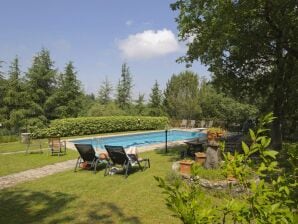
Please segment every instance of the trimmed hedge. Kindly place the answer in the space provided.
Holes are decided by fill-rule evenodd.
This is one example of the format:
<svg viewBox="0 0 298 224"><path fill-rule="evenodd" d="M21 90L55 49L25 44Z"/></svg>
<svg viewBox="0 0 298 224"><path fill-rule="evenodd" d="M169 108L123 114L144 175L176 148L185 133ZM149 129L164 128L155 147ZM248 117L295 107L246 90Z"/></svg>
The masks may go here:
<svg viewBox="0 0 298 224"><path fill-rule="evenodd" d="M76 118L58 119L52 121L49 128L36 130L33 134L33 137L38 138L42 138L54 136L61 136L59 137L85 135L105 133L114 132L131 131L138 130L147 130L164 129L168 122L168 117L158 117L136 116L110 116L108 117L84 117Z"/></svg>

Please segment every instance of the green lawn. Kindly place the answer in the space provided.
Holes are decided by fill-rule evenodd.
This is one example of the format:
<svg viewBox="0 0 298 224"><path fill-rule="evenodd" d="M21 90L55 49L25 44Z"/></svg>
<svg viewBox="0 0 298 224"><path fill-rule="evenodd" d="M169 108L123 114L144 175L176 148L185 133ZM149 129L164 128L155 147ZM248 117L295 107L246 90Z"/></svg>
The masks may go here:
<svg viewBox="0 0 298 224"><path fill-rule="evenodd" d="M0 146L0 153L13 152L25 151L27 147L27 145L20 142L11 142L9 143L1 143ZM48 143L47 139L44 139L40 140L34 140L33 139L32 144L29 149L32 150L39 150L40 148L40 143L44 150L47 150L48 148Z"/></svg>
<svg viewBox="0 0 298 224"><path fill-rule="evenodd" d="M9 154L3 155L5 154L0 154L0 176L2 176L22 171L34 168L40 167L46 165L64 161L72 159L77 158L78 154L76 151L72 150L67 150L67 155L55 156L48 155L45 151L45 153L34 153L24 154L26 153Z"/></svg>
<svg viewBox="0 0 298 224"><path fill-rule="evenodd" d="M172 223L180 223L166 207L164 197L161 193L161 189L157 187L157 183L153 177L155 175L164 177L171 169L172 162L177 157L171 154L165 155L151 151L141 155L150 158L152 167L142 172L138 171L133 173L126 179L121 174L104 177L102 170L95 174L92 171L82 170L78 172L69 171L60 173L37 180L18 185L14 188L7 189L0 192L0 204L5 206L0 206L0 223L76 223Z"/></svg>

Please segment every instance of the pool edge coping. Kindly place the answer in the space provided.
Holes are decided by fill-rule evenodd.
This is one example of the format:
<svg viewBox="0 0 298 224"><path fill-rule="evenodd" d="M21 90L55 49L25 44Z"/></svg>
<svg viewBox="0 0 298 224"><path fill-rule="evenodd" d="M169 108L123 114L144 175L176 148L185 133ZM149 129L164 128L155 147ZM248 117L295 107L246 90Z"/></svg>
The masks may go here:
<svg viewBox="0 0 298 224"><path fill-rule="evenodd" d="M123 136L136 134L149 133L153 133L155 132L166 131L161 129L159 130L143 131L132 133L128 133L114 134L116 133L111 134L103 135L105 136L100 135L91 137L91 138L95 138L99 137L106 138L110 137ZM138 146L137 148L139 152L153 151L153 150L165 148L165 143L160 143L156 144L152 144L147 146ZM76 149L73 142L70 141L77 140L81 140L90 139L90 137L84 137L80 138L76 138L64 140L66 141L66 147L69 149L76 150ZM185 144L185 140L178 140L180 141L176 141L168 142L167 145L170 148L184 144ZM205 132L197 128L189 129L174 128L172 129L168 129L171 130L186 131L191 132L198 131L202 133L206 133ZM95 151L99 152L99 149L96 148Z"/></svg>

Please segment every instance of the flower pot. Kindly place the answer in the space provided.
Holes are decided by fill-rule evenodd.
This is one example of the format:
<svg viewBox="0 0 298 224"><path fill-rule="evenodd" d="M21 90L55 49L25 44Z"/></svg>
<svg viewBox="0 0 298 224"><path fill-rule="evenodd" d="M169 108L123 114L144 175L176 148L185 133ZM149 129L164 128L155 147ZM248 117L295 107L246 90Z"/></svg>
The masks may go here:
<svg viewBox="0 0 298 224"><path fill-rule="evenodd" d="M217 137L220 138L224 135L222 134L224 133L220 132L218 134L217 132Z"/></svg>
<svg viewBox="0 0 298 224"><path fill-rule="evenodd" d="M216 140L217 138L217 134L212 132L208 132L207 135L208 141Z"/></svg>
<svg viewBox="0 0 298 224"><path fill-rule="evenodd" d="M197 152L199 153L195 153L195 159L196 163L199 163L197 164L203 165L205 162L206 158L206 154L205 153Z"/></svg>
<svg viewBox="0 0 298 224"><path fill-rule="evenodd" d="M190 174L191 172L191 166L193 163L193 161L187 160L183 160L179 162L180 164L180 172L184 174Z"/></svg>

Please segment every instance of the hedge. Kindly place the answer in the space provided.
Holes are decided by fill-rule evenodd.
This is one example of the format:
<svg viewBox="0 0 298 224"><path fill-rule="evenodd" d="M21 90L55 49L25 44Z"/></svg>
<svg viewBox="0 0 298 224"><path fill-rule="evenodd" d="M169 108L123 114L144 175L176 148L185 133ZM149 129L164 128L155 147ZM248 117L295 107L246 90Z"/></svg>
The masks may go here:
<svg viewBox="0 0 298 224"><path fill-rule="evenodd" d="M116 132L130 131L141 130L149 130L164 129L168 122L168 117L159 117L137 116L110 116L108 117L90 117L70 118L53 120L48 128L44 129L40 129L33 132L33 137L38 138L42 138L54 136L61 136L59 137L85 135L105 133Z"/></svg>

